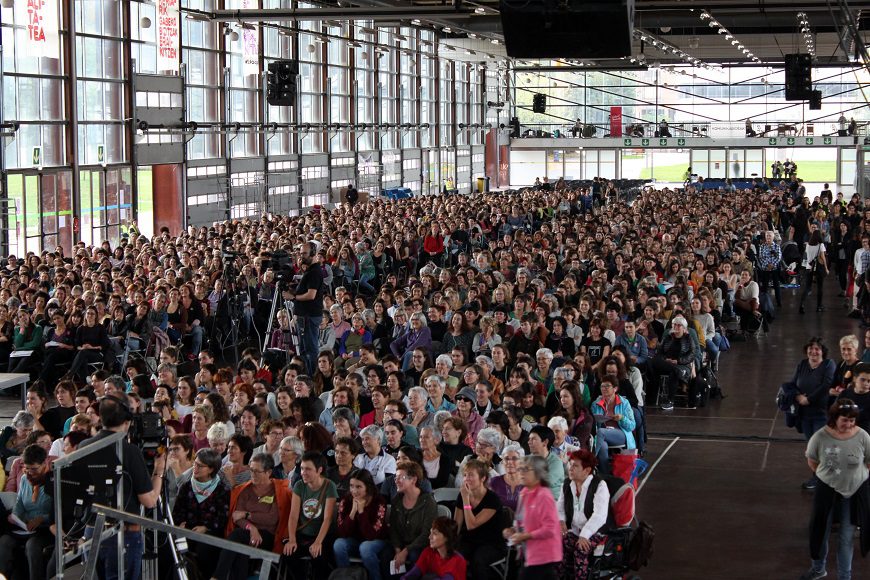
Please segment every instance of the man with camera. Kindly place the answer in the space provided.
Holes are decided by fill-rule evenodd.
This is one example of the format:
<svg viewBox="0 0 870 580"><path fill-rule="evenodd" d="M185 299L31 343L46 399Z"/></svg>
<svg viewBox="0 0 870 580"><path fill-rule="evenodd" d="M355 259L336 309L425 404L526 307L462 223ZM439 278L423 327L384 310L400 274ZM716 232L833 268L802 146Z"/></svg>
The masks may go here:
<svg viewBox="0 0 870 580"><path fill-rule="evenodd" d="M313 243L307 242L300 246L298 263L302 276L293 292L294 310L298 334L300 338L301 357L305 360L309 376L313 376L317 370L316 364L318 353L319 327L322 319L323 277L322 269L316 255L316 249Z"/></svg>
<svg viewBox="0 0 870 580"><path fill-rule="evenodd" d="M124 511L138 515L140 511L140 505L150 509L156 506L161 492L166 463L165 454L161 453L154 459L154 472L149 474L142 451L136 446L125 440L122 444L121 460L123 471ZM100 402L100 416L103 430L94 437L81 443L82 447L118 432L125 432L129 430L132 418L127 396L123 392L105 396ZM141 526L126 523L124 531L125 553L125 579L136 580L140 577L144 544ZM102 580L117 580L117 542L111 539L101 543L98 564L103 571Z"/></svg>

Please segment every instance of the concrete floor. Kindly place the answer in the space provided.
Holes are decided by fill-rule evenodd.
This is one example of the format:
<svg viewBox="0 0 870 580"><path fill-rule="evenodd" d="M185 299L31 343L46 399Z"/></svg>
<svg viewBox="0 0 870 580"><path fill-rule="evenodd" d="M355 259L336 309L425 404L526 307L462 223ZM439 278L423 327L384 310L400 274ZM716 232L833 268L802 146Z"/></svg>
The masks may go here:
<svg viewBox="0 0 870 580"><path fill-rule="evenodd" d="M799 487L810 474L804 458L805 441L796 431L786 428L773 400L779 385L789 379L803 354L802 346L810 336L822 336L837 360L839 338L851 332L860 334L857 321L845 317L842 299L836 297L835 281L829 276L825 303L828 311L816 314L813 295L806 315L797 314L797 290L783 290L784 305L767 336L746 343L732 342L732 351L722 356L720 379L726 398L694 411L678 410L665 414L651 409L648 420L650 439L646 458L652 466L638 492L637 517L650 523L656 530L655 551L651 566L639 572L644 580L741 580L745 579L796 580L809 564L807 531L812 495ZM0 396L0 426L6 426L20 406L20 399ZM870 578L870 565L856 554L853 579ZM834 561L828 565L829 578L836 578Z"/></svg>
<svg viewBox="0 0 870 580"><path fill-rule="evenodd" d="M861 336L858 321L847 318L842 298L837 297L836 281L830 276L826 288L826 313L815 312L815 296L809 296L807 314L797 314L798 290L783 290L783 307L767 336L744 343L732 342L733 349L721 359L720 381L727 398L695 411L677 410L670 414L652 410L648 419L650 438L647 459L655 468L638 492L637 515L656 529L655 551L651 566L639 572L644 580L728 580L753 578L795 580L809 568L808 526L812 495L799 486L810 474L804 457L805 443L802 435L786 427L774 401L779 385L790 379L798 362L804 357L802 347L810 336L822 336L835 360L839 360L838 339L851 332ZM853 563L853 578L870 578L870 565L857 554ZM828 578L836 578L836 563L828 561Z"/></svg>

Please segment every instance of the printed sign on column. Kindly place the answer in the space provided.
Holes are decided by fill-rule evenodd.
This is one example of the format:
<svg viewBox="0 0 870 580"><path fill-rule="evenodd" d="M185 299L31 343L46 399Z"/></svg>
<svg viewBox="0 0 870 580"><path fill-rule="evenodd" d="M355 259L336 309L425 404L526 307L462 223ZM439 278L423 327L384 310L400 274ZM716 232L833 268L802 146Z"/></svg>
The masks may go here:
<svg viewBox="0 0 870 580"><path fill-rule="evenodd" d="M243 75L258 75L260 71L259 66L259 31L255 28L243 27L241 38L243 45ZM242 0L242 9L254 9L259 8L259 0Z"/></svg>
<svg viewBox="0 0 870 580"><path fill-rule="evenodd" d="M157 0L157 71L179 72L179 27L180 23L179 0Z"/></svg>
<svg viewBox="0 0 870 580"><path fill-rule="evenodd" d="M59 41L58 4L57 0L20 0L15 2L15 20L26 27L27 33L28 45L24 51L30 56L45 57L58 59L60 48Z"/></svg>

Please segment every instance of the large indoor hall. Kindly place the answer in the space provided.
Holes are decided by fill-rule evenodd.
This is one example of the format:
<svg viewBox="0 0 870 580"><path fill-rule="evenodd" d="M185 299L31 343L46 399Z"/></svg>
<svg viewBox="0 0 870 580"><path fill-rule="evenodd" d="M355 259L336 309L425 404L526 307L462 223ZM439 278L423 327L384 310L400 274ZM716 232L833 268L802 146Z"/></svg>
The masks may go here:
<svg viewBox="0 0 870 580"><path fill-rule="evenodd" d="M519 580L870 579L870 29L868 6L849 0L760 0L756 2L651 0L0 0L0 580Z"/></svg>

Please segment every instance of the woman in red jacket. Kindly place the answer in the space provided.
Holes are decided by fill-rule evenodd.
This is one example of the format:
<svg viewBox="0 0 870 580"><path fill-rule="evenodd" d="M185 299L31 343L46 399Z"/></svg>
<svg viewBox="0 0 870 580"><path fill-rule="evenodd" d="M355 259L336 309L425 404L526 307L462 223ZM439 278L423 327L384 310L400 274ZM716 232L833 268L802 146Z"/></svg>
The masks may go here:
<svg viewBox="0 0 870 580"><path fill-rule="evenodd" d="M444 238L440 233L440 225L434 221L431 225L431 229L429 234L425 236L423 246L423 255L421 258L421 262L428 260L433 262L440 267L445 250Z"/></svg>
<svg viewBox="0 0 870 580"><path fill-rule="evenodd" d="M349 493L340 500L337 507L337 539L334 545L334 554L337 568L350 567L350 557L357 556L361 558L371 580L381 580L380 565L380 553L387 545L388 530L387 525L387 505L383 496L378 492L370 472L363 470L355 470L350 477Z"/></svg>

